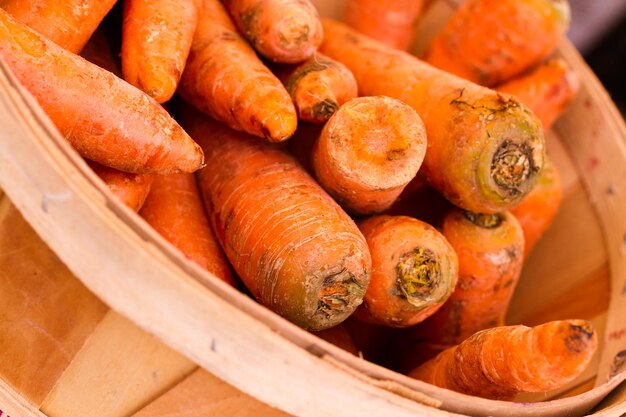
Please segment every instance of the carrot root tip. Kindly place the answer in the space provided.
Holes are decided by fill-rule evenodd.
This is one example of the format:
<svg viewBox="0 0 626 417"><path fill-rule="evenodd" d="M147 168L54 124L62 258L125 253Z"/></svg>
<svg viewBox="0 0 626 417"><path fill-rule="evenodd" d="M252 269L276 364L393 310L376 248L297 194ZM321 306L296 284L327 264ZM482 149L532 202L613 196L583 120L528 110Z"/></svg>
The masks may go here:
<svg viewBox="0 0 626 417"><path fill-rule="evenodd" d="M594 336L594 331L589 323L586 322L580 325L576 324L569 324L570 330L572 333L566 338L565 342L568 349L572 352L578 353L587 350L589 342Z"/></svg>
<svg viewBox="0 0 626 417"><path fill-rule="evenodd" d="M431 250L422 248L417 248L412 251L408 252L401 256L396 268L397 274L397 283L399 288L406 298L409 303L417 307L421 307L425 305L426 301L430 300L441 280L441 272L439 263L435 255Z"/></svg>
<svg viewBox="0 0 626 417"><path fill-rule="evenodd" d="M363 298L365 290L357 281L352 273L346 269L342 269L339 273L326 277L323 282L319 295L317 313L329 319L333 317L354 309L356 304L360 302Z"/></svg>
<svg viewBox="0 0 626 417"><path fill-rule="evenodd" d="M312 107L311 111L313 116L317 119L322 119L326 120L331 116L337 111L339 107L337 102L326 99L317 103Z"/></svg>
<svg viewBox="0 0 626 417"><path fill-rule="evenodd" d="M464 211L464 215L469 221L478 226L487 229L496 228L500 226L504 219L502 215L498 213L494 214L487 214L475 213L468 211Z"/></svg>
<svg viewBox="0 0 626 417"><path fill-rule="evenodd" d="M496 151L492 160L491 169L491 177L505 195L516 196L520 194L523 186L537 169L533 156L532 149L526 143L520 144L505 140Z"/></svg>

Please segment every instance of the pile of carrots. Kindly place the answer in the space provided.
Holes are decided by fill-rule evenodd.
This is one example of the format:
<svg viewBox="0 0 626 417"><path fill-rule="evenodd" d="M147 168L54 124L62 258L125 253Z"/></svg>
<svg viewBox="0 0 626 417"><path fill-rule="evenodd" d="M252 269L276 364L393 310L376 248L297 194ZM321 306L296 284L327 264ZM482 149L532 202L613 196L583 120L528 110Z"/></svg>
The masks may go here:
<svg viewBox="0 0 626 417"><path fill-rule="evenodd" d="M521 392L543 392L569 383L583 371L597 347L597 336L587 321L560 320L532 328L506 325L505 316L525 259L555 216L562 197L559 175L546 152L544 134L576 95L579 80L564 61L551 57L570 21L567 0L466 0L420 58L407 53L419 18L429 1L347 0L344 22L321 19L310 0L125 0L116 6L114 0L0 0L0 58L43 108L60 131L118 197L191 260L230 286L244 286L259 302L294 323L323 337L430 383L472 395L509 400ZM417 345L397 336L387 347L374 346L391 329L404 328ZM390 356L407 359L402 366L391 365ZM110 34L121 27L121 44Z"/></svg>

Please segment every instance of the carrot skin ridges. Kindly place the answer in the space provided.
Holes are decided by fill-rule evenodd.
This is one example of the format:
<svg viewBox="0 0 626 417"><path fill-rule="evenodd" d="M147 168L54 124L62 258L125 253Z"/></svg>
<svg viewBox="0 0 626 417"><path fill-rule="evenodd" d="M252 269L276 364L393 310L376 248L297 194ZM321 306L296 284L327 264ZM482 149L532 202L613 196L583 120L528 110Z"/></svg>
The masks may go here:
<svg viewBox="0 0 626 417"><path fill-rule="evenodd" d="M553 52L569 26L570 12L567 0L468 0L461 5L441 32L434 38L425 55L425 60L434 66L482 85L493 86L510 78L537 64Z"/></svg>
<svg viewBox="0 0 626 417"><path fill-rule="evenodd" d="M93 170L103 181L115 196L131 209L136 212L140 210L144 203L152 185L154 176L147 174L136 174L124 172L98 164L92 161L87 161L89 165Z"/></svg>
<svg viewBox="0 0 626 417"><path fill-rule="evenodd" d="M185 126L204 148L207 155L207 166L199 172L199 184L215 233L233 267L257 300L282 316L309 330L323 330L339 323L349 316L361 302L370 277L371 259L365 240L352 220L291 157L275 147L244 134L235 132L212 121L201 119L187 110L183 119Z"/></svg>
<svg viewBox="0 0 626 417"><path fill-rule="evenodd" d="M353 74L344 65L317 52L313 57L298 65L292 66L282 66L274 71L286 87L295 105L300 120L312 123L324 124L341 105L357 96L358 90Z"/></svg>
<svg viewBox="0 0 626 417"><path fill-rule="evenodd" d="M344 63L356 77L360 95L384 95L398 99L413 107L424 121L429 144L422 169L432 185L454 204L467 210L482 213L493 213L503 211L517 204L533 187L543 163L545 146L540 123L532 113L517 100L436 69L406 53L388 48L377 42L368 39L340 23L324 19L325 37L321 47L323 53Z"/></svg>
<svg viewBox="0 0 626 417"><path fill-rule="evenodd" d="M202 151L162 107L142 92L105 70L63 49L24 26L16 22L4 11L0 9L0 56L27 90L32 94L59 130L84 158L127 172L147 173L193 172L203 165Z"/></svg>
<svg viewBox="0 0 626 417"><path fill-rule="evenodd" d="M563 198L563 191L561 179L558 169L549 159L547 159L536 187L524 198L520 204L510 210L510 211L518 220L523 230L525 243L524 252L524 258L527 259L538 241L543 235L552 223L557 213Z"/></svg>
<svg viewBox="0 0 626 417"><path fill-rule="evenodd" d="M417 114L410 106L389 97L379 96L375 97L361 97L347 102L328 120L314 148L312 163L318 181L349 213L363 215L382 211L389 208L405 187L416 175L422 163L426 150L426 134L423 123Z"/></svg>
<svg viewBox="0 0 626 417"><path fill-rule="evenodd" d="M8 13L17 21L27 26L58 45L74 53L79 53L106 15L117 1L114 0L5 0L0 2L0 7Z"/></svg>
<svg viewBox="0 0 626 417"><path fill-rule="evenodd" d="M372 258L372 276L362 304L357 310L354 316L362 320L397 328L412 326L422 321L437 311L454 290L458 275L458 265L456 253L443 236L433 227L416 219L404 216L376 216L358 223L359 227L368 244Z"/></svg>
<svg viewBox="0 0 626 417"><path fill-rule="evenodd" d="M485 330L474 335L459 345L446 350L434 358L412 371L409 376L440 387L471 395L500 400L510 400L519 392L543 392L563 386L581 374L588 365L597 347L597 336L590 323L582 320L565 320L551 322L531 328L522 325L501 327Z"/></svg>
<svg viewBox="0 0 626 417"><path fill-rule="evenodd" d="M125 0L124 7L122 46L121 51L123 75L126 80L161 103L168 101L175 92L188 56L197 22L198 16L196 0Z"/></svg>
<svg viewBox="0 0 626 417"><path fill-rule="evenodd" d="M261 55L275 62L284 63L295 63L303 61L309 58L314 54L322 39L323 33L322 27L317 10L309 0L222 0L225 6L232 17L238 29Z"/></svg>
<svg viewBox="0 0 626 417"><path fill-rule="evenodd" d="M221 280L234 286L234 278L220 246L215 237L205 213L194 175L190 174L155 175L153 186L140 214L157 232L181 251L184 255Z"/></svg>
<svg viewBox="0 0 626 417"><path fill-rule="evenodd" d="M498 86L497 91L513 95L532 110L541 121L545 132L549 130L557 119L566 109L576 96L580 88L580 81L575 71L562 58L554 58L545 63L540 65L526 74L521 75Z"/></svg>
<svg viewBox="0 0 626 417"><path fill-rule="evenodd" d="M413 40L417 22L424 5L424 0L348 0L343 17L344 22L357 31L390 47L402 50L408 50Z"/></svg>
<svg viewBox="0 0 626 417"><path fill-rule="evenodd" d="M292 136L297 126L297 115L291 98L281 83L259 59L253 50L239 34L219 0L198 0L198 21L186 67L181 79L178 92L190 103L200 110L225 123L232 128L265 138L273 142L280 142Z"/></svg>
<svg viewBox="0 0 626 417"><path fill-rule="evenodd" d="M523 231L514 216L508 212L494 215L480 215L454 209L444 219L441 230L443 234L457 253L459 266L459 276L456 288L444 305L433 315L421 324L419 332L431 343L450 346L459 343L480 330L503 325L510 300L520 275L523 262L524 244Z"/></svg>

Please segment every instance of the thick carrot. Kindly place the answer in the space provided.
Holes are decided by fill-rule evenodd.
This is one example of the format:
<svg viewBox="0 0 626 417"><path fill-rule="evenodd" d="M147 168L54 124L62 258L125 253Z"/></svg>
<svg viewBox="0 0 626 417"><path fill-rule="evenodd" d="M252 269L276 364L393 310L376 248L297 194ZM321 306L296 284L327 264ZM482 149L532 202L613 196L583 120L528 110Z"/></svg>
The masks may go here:
<svg viewBox="0 0 626 417"><path fill-rule="evenodd" d="M273 61L283 63L295 63L303 61L309 58L313 55L320 43L323 35L321 23L316 9L309 0L223 0L238 29L261 55Z"/></svg>
<svg viewBox="0 0 626 417"><path fill-rule="evenodd" d="M124 4L122 45L121 52L123 76L128 82L142 90L161 103L169 100L175 92L187 60L198 18L196 0L126 0Z"/></svg>
<svg viewBox="0 0 626 417"><path fill-rule="evenodd" d="M184 98L200 110L227 124L233 129L240 130L277 142L287 139L294 133L297 123L297 115L291 98L281 83L260 60L243 38L238 34L230 18L218 0L199 0L199 18L186 68L181 79L179 91Z"/></svg>
<svg viewBox="0 0 626 417"><path fill-rule="evenodd" d="M418 112L425 124L428 140L428 146L423 169L432 185L454 204L467 210L483 213L499 212L515 205L532 189L543 163L544 151L543 133L539 121L519 101L436 69L404 52L391 49L368 39L342 24L329 20L323 20L325 35L320 51L345 64L355 74L361 95L386 95L404 101Z"/></svg>
<svg viewBox="0 0 626 417"><path fill-rule="evenodd" d="M554 51L569 25L570 17L570 9L567 0L467 0L455 13L442 31L434 38L425 55L425 60L437 67L482 85L493 86L510 78L537 64Z"/></svg>
<svg viewBox="0 0 626 417"><path fill-rule="evenodd" d="M430 342L443 345L453 345L459 343L480 330L503 325L508 306L521 272L524 249L524 237L521 227L513 215L507 212L501 214L481 215L454 209L445 218L442 225L442 232L457 253L459 265L459 276L456 289L440 310L420 325L420 332Z"/></svg>
<svg viewBox="0 0 626 417"><path fill-rule="evenodd" d="M580 81L575 71L562 58L555 58L537 67L528 73L508 81L498 86L497 90L504 93L513 95L532 110L541 121L545 132L550 129L554 122L573 100L578 92L580 85Z"/></svg>
<svg viewBox="0 0 626 417"><path fill-rule="evenodd" d="M104 182L115 196L134 211L139 211L143 205L150 190L153 180L154 175L144 174L136 174L124 172L98 164L92 161L87 162L93 170Z"/></svg>
<svg viewBox="0 0 626 417"><path fill-rule="evenodd" d="M346 6L343 17L343 21L356 30L393 48L404 50L408 50L413 40L417 21L424 6L424 0L348 0Z"/></svg>
<svg viewBox="0 0 626 417"><path fill-rule="evenodd" d="M411 107L397 100L382 96L355 98L342 106L327 122L314 148L312 164L317 178L321 185L349 212L360 215L378 212L388 208L417 173L422 163L426 149L426 133L421 119Z"/></svg>
<svg viewBox="0 0 626 417"><path fill-rule="evenodd" d="M206 216L195 178L192 174L156 175L151 191L140 212L141 216L161 235L176 247L187 257L226 283L234 285L234 278L220 246L216 240Z"/></svg>
<svg viewBox="0 0 626 417"><path fill-rule="evenodd" d="M295 105L300 120L313 123L324 123L345 102L357 96L357 85L353 75L344 65L317 52L313 57L298 65L292 66L285 66L275 69L276 73L286 87Z"/></svg>
<svg viewBox="0 0 626 417"><path fill-rule="evenodd" d="M202 144L207 156L207 167L199 172L199 185L217 237L231 263L250 291L260 302L295 323L309 330L323 330L339 323L352 313L361 302L370 277L371 260L366 242L355 224L301 167L292 157L269 144L258 141L247 135L233 131L212 121L203 120L186 109L183 121L190 134Z"/></svg>
<svg viewBox="0 0 626 417"><path fill-rule="evenodd" d="M511 213L517 218L523 230L525 243L524 252L524 258L527 259L535 245L551 224L556 215L562 201L563 195L563 190L560 176L557 167L547 159L536 187L524 198L520 204L511 209Z"/></svg>
<svg viewBox="0 0 626 417"><path fill-rule="evenodd" d="M372 275L362 305L357 309L355 316L362 320L393 327L407 327L417 324L433 314L443 305L454 289L458 276L458 265L457 256L452 247L443 236L433 227L421 221L405 216L375 216L359 223L359 227L368 244L372 258Z"/></svg>
<svg viewBox="0 0 626 417"><path fill-rule="evenodd" d="M4 11L0 9L0 56L27 90L32 94L60 131L77 150L86 158L123 171L141 173L193 172L203 165L203 157L201 150L163 108L143 93L107 71L61 48L30 29L16 22Z"/></svg>
<svg viewBox="0 0 626 417"><path fill-rule="evenodd" d="M589 363L597 347L597 336L589 322L581 320L552 321L532 328L520 325L494 328L477 333L459 345L446 350L433 359L412 371L410 376L438 386L471 395L500 400L510 400L519 392L542 392L557 388L566 384L582 373Z"/></svg>
<svg viewBox="0 0 626 417"><path fill-rule="evenodd" d="M115 0L0 0L0 7L8 13L17 21L29 27L63 48L75 53L79 53L87 42L100 23L116 2Z"/></svg>

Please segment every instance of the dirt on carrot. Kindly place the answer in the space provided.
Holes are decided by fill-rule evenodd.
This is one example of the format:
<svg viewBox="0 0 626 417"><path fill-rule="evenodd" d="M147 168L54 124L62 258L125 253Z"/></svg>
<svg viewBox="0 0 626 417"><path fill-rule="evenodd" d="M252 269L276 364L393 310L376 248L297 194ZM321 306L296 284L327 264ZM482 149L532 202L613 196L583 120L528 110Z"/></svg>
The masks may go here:
<svg viewBox="0 0 626 417"><path fill-rule="evenodd" d="M198 26L195 33L186 67L179 86L179 93L189 102L202 111L236 129L277 142L285 140L292 136L297 127L297 115L291 98L281 83L259 59L253 50L238 33L224 8L218 0L199 0Z"/></svg>
<svg viewBox="0 0 626 417"><path fill-rule="evenodd" d="M143 205L150 190L154 177L153 175L145 174L136 174L124 172L98 164L92 161L88 161L89 165L93 170L105 183L114 195L135 212L139 211Z"/></svg>

